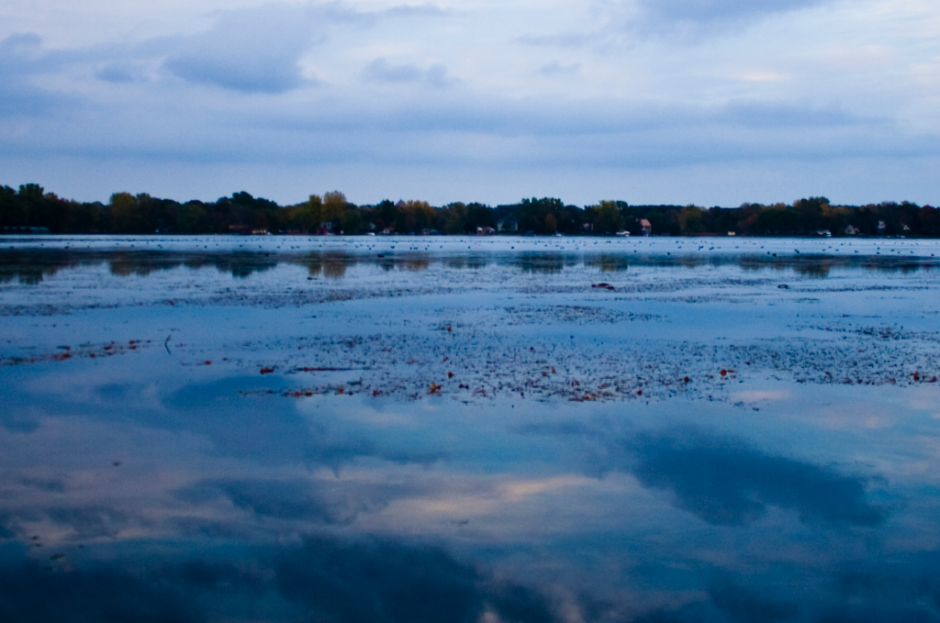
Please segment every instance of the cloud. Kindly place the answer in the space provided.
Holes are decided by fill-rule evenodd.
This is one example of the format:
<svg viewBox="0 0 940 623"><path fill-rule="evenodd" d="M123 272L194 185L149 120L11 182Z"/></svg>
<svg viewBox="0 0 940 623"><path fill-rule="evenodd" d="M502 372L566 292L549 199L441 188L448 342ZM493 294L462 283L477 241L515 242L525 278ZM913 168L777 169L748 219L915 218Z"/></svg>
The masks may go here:
<svg viewBox="0 0 940 623"><path fill-rule="evenodd" d="M0 68L6 73L28 69L30 65L38 60L42 53L42 38L34 33L18 33L9 36L0 43Z"/></svg>
<svg viewBox="0 0 940 623"><path fill-rule="evenodd" d="M310 82L301 72L299 61L307 47L325 36L324 26L335 13L328 16L322 11L282 4L270 4L265 6L222 13L210 31L189 38L165 60L164 67L178 77L192 83L207 84L244 92L281 93Z"/></svg>
<svg viewBox="0 0 940 623"><path fill-rule="evenodd" d="M87 560L64 573L53 567L28 558L20 547L0 547L0 616L6 623L41 623L67 620L87 623L234 620L290 621L307 620L342 623L476 623L487 611L506 623L553 623L561 620L552 601L536 589L515 583L498 581L470 565L462 563L440 548L409 545L393 541L365 539L352 542L313 534L294 546L256 548L240 559L217 558L208 552L197 560L190 558L190 550L156 554L124 551L109 562Z"/></svg>
<svg viewBox="0 0 940 623"><path fill-rule="evenodd" d="M442 17L450 15L451 11L445 10L434 4L422 4L418 5L399 5L391 7L377 14L392 17L410 18L415 17Z"/></svg>
<svg viewBox="0 0 940 623"><path fill-rule="evenodd" d="M725 104L716 112L715 120L746 128L838 128L866 123L877 125L886 123L888 119L878 118L863 118L848 112L839 106L815 104L811 102L781 102L753 100L734 100Z"/></svg>
<svg viewBox="0 0 940 623"><path fill-rule="evenodd" d="M724 34L730 27L746 25L774 15L810 8L824 4L830 0L637 0L636 4L614 5L616 11L622 13L619 21L625 19L627 29L635 34L665 34L707 37Z"/></svg>
<svg viewBox="0 0 940 623"><path fill-rule="evenodd" d="M52 76L82 81L89 72L97 78L110 83L128 83L145 81L145 69L179 46L179 39L171 37L154 38L138 43L103 44L84 48L62 49L50 49L44 45L43 39L34 33L14 34L0 43L0 80L5 86L0 92L0 118L14 116L31 117L43 115L46 128L51 117L53 122L62 119L49 115L67 109L70 117L93 107L94 95L58 89L43 84L40 80Z"/></svg>
<svg viewBox="0 0 940 623"><path fill-rule="evenodd" d="M581 65L578 63L567 65L563 65L557 60L542 66L539 71L543 75L548 76L571 75L576 75L580 70Z"/></svg>
<svg viewBox="0 0 940 623"><path fill-rule="evenodd" d="M111 383L78 388L66 398L64 392L50 392L43 389L19 392L8 399L9 409L0 413L0 427L16 432L29 433L37 431L42 417L66 418L87 417L96 422L134 422L143 426L197 437L209 441L214 454L251 460L268 465L298 464L327 467L336 472L357 459L367 457L392 463L430 465L447 457L446 452L408 447L370 438L360 432L310 421L298 412L294 403L273 397L247 398L240 392L270 390L278 394L288 387L285 380L274 375L260 376L256 374L167 388L165 394L148 381ZM208 264L234 272L258 266L248 258L243 262L237 257L209 259ZM119 270L144 271L159 268L161 263L144 261L126 264ZM169 266L177 265L176 260L170 260Z"/></svg>
<svg viewBox="0 0 940 623"><path fill-rule="evenodd" d="M51 112L64 102L64 98L33 85L29 79L31 75L43 69L44 64L44 55L42 47L42 39L34 33L13 34L0 42L0 80L3 84L0 94L0 118L14 116L32 116Z"/></svg>
<svg viewBox="0 0 940 623"><path fill-rule="evenodd" d="M95 72L96 77L107 82L118 84L136 82L142 79L141 67L135 65L126 63L115 62L106 64Z"/></svg>
<svg viewBox="0 0 940 623"><path fill-rule="evenodd" d="M51 507L39 507L41 503L31 505L27 502L0 514L0 539L22 538L36 530L36 523L54 527L59 536L67 535L67 539L79 541L104 537L112 537L131 526L139 527L147 523L143 518L130 516L118 509L95 503L87 506L62 506L60 499Z"/></svg>
<svg viewBox="0 0 940 623"><path fill-rule="evenodd" d="M825 0L640 0L639 5L645 13L657 16L658 19L674 22L690 21L711 22L762 17L773 14L797 10L822 4Z"/></svg>
<svg viewBox="0 0 940 623"><path fill-rule="evenodd" d="M594 3L591 22L580 27L566 28L547 34L526 34L518 37L514 40L525 45L555 48L591 48L608 53L611 47L625 46L635 50L638 42L651 37L667 37L675 43L698 42L704 39L740 32L741 28L774 16L823 5L833 0L615 0Z"/></svg>
<svg viewBox="0 0 940 623"><path fill-rule="evenodd" d="M301 547L278 554L274 560L277 584L282 595L305 605L307 610L321 619L354 623L388 623L400 621L415 623L446 621L472 623L477 620L483 609L479 587L480 577L476 570L462 565L440 550L432 548L411 548L391 542L367 541L348 545L322 537L309 537Z"/></svg>
<svg viewBox="0 0 940 623"><path fill-rule="evenodd" d="M394 487L385 487L381 491L347 488L341 483L332 486L328 483L311 479L274 480L270 479L246 480L225 479L204 481L176 492L176 497L187 502L203 503L223 495L236 507L252 513L259 517L267 517L284 520L301 520L324 524L349 524L361 513L380 510L396 492Z"/></svg>
<svg viewBox="0 0 940 623"><path fill-rule="evenodd" d="M166 59L163 66L174 75L192 83L212 85L235 91L277 94L315 83L316 79L304 75L299 63L304 52L312 46L324 42L333 28L340 25L370 26L385 18L405 19L443 15L447 13L433 5L397 6L378 12L360 12L340 2L297 5L273 3L251 8L222 12L209 31L186 39L178 49ZM434 65L420 73L420 77L432 85L441 86L448 82L443 66ZM407 67L374 70L376 75L392 81L410 80Z"/></svg>
<svg viewBox="0 0 940 623"><path fill-rule="evenodd" d="M567 48L576 49L595 44L601 39L608 36L598 31L590 32L575 32L557 33L546 35L523 35L515 38L515 41L524 45L537 47L558 48Z"/></svg>
<svg viewBox="0 0 940 623"><path fill-rule="evenodd" d="M386 21L396 21L444 17L448 12L434 5L400 5L376 11L360 11L342 2L309 2L298 4L283 2L271 2L259 6L216 12L210 29L194 35L161 36L134 42L105 43L83 48L45 50L41 36L34 33L17 33L0 42L0 75L34 75L39 72L60 73L67 67L93 63L91 74L103 81L118 84L142 81L147 69L161 67L170 75L192 84L209 85L240 92L278 94L316 83L317 79L304 72L300 62L303 55L313 46L324 43L335 29L342 26L371 27ZM442 67L434 65L423 72L431 84L442 85L449 82Z"/></svg>
<svg viewBox="0 0 940 623"><path fill-rule="evenodd" d="M503 618L508 621L524 621L534 623L551 623L556 620L550 604L543 595L535 590L525 586L512 584L507 584L499 589L490 599L491 603Z"/></svg>
<svg viewBox="0 0 940 623"><path fill-rule="evenodd" d="M327 466L335 471L359 457L373 457L396 463L431 463L442 458L443 454L385 448L364 437L345 433L308 422L297 413L294 405L280 401L257 403L247 402L239 392L246 389L272 388L283 390L283 382L275 378L236 377L208 383L189 385L166 398L167 411L148 412L140 409L139 414L148 424L179 432L186 431L209 438L214 443L216 451L228 456L247 457L267 463L279 464L295 462ZM263 434L259 434L258 421L264 421ZM192 415L186 417L176 416L177 411ZM115 410L119 401L110 407Z"/></svg>
<svg viewBox="0 0 940 623"><path fill-rule="evenodd" d="M432 64L427 69L423 69L414 64L392 65L384 58L377 58L363 69L362 75L363 79L369 82L402 83L424 83L436 87L445 87L454 81L448 77L446 67L440 64Z"/></svg>
<svg viewBox="0 0 940 623"><path fill-rule="evenodd" d="M5 512L0 514L0 540L15 538L16 532L15 528L17 524L17 519L10 513Z"/></svg>
<svg viewBox="0 0 940 623"><path fill-rule="evenodd" d="M362 435L307 421L290 401L271 399L251 400L240 394L244 390L272 389L277 393L285 389L285 382L274 375L268 377L240 376L204 383L191 383L160 399L164 403L148 408L147 401L152 401L145 384L112 387L105 386L105 393L97 392L102 399L89 407L96 418L127 418L127 404L132 401L137 407L132 415L145 425L179 433L186 432L207 438L214 444L214 451L226 456L247 458L267 464L295 463L327 466L335 472L358 458L369 457L399 464L430 464L445 458L445 453L384 446ZM237 267L256 266L249 257L240 265L238 256L211 262L216 266L236 273ZM33 402L42 398L32 395ZM271 267L278 263L271 259Z"/></svg>
<svg viewBox="0 0 940 623"><path fill-rule="evenodd" d="M675 505L714 525L748 525L763 516L771 506L796 512L802 521L819 522L835 525L867 526L879 524L886 518L886 509L867 502L866 487L870 479L839 474L835 469L763 452L738 438L711 433L697 428L682 428L642 432L630 435L617 434L576 423L568 425L563 423L550 426L532 425L517 429L520 433L559 435L581 439L588 454L589 472L599 475L614 470L633 474L644 487L670 492Z"/></svg>
<svg viewBox="0 0 940 623"><path fill-rule="evenodd" d="M713 604L719 609L724 611L731 615L733 619L744 622L760 621L770 623L786 619L797 613L798 609L794 604L777 601L764 594L726 582L713 584L708 591Z"/></svg>
<svg viewBox="0 0 940 623"><path fill-rule="evenodd" d="M39 416L31 410L29 404L23 404L23 409L8 408L4 414L0 414L0 427L12 432L27 433L36 431L39 427Z"/></svg>
<svg viewBox="0 0 940 623"><path fill-rule="evenodd" d="M65 492L65 485L63 481L59 479L47 479L25 478L21 478L19 483L26 487L33 488L46 493L61 493Z"/></svg>
<svg viewBox="0 0 940 623"><path fill-rule="evenodd" d="M622 0L594 4L551 19L529 6L518 11L534 35L566 28L591 34L582 39L594 53L520 49L512 36L469 27L489 10L447 12L430 4L359 11L345 3L282 3L214 13L206 31L140 40L98 38L95 47L70 48L43 31L48 50L37 35L19 34L5 41L4 89L0 90L1 143L10 175L41 180L54 158L57 191L105 199L121 175L163 193L210 198L236 190L245 170L256 170L254 190L284 203L310 194L304 187L311 171L354 189L363 201L389 183L446 203L477 188L495 203L545 182L574 204L590 201L598 185L645 200L738 204L755 193L769 196L822 185L849 202L900 192L915 202L933 202L924 172L938 156L924 85L912 85L915 68L899 42L891 59L866 81L826 65L833 45L855 59L858 46L843 32L831 42L817 35L825 26L806 23L815 15L793 15L778 30L775 23L706 51L644 40L645 33L681 32L683 23L701 33L724 33L757 19L820 4L811 2L710 3L712 14L689 3ZM428 26L448 19L447 45L442 46ZM528 37L528 41L575 46L578 38ZM396 90L396 98L374 96L377 86ZM742 60L736 45L759 51ZM885 93L907 92L903 106ZM515 53L516 63L499 63L500 55ZM630 39L627 50L609 43ZM577 75L578 89L564 89ZM485 49L470 65L464 59ZM870 93L873 80L885 87ZM787 41L801 50L797 59Z"/></svg>
<svg viewBox="0 0 940 623"><path fill-rule="evenodd" d="M188 603L170 586L163 587L108 566L70 573L53 573L45 569L37 562L23 558L10 560L9 554L0 564L0 615L7 623L52 623L58 621L82 621L88 623L119 623L127 621L137 621L141 623L158 623L163 621L194 622L205 619L194 612L193 604Z"/></svg>
<svg viewBox="0 0 940 623"><path fill-rule="evenodd" d="M883 521L886 511L867 502L865 488L866 480L858 477L844 476L832 469L765 453L738 439L713 435L694 428L656 433L645 433L626 443L624 449L636 455L628 469L647 487L671 491L678 506L713 524L744 525L753 522L773 506L797 512L802 520L820 521L832 524L874 525Z"/></svg>
<svg viewBox="0 0 940 623"><path fill-rule="evenodd" d="M308 611L319 619L349 623L436 623L440 621L459 623L476 623L485 612L493 612L497 619L509 623L551 623L562 620L552 602L538 590L519 584L495 581L475 568L461 563L439 548L410 546L391 541L375 540L348 542L310 535L300 547L275 555L276 580L282 595L305 605Z"/></svg>
<svg viewBox="0 0 940 623"><path fill-rule="evenodd" d="M86 508L66 507L58 507L49 509L46 513L51 520L57 524L70 528L76 533L77 537L82 539L111 536L130 523L128 516L122 512L112 508L99 506Z"/></svg>

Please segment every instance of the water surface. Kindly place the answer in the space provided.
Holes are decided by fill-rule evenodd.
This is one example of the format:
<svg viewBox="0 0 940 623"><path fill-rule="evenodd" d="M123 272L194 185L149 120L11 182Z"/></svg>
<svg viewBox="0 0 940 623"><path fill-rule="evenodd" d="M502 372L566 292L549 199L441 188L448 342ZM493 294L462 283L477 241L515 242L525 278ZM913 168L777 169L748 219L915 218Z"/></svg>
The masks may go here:
<svg viewBox="0 0 940 623"><path fill-rule="evenodd" d="M940 620L940 520L938 262L940 243L912 240L461 238L22 237L0 239L0 610L4 620L179 621L782 621Z"/></svg>

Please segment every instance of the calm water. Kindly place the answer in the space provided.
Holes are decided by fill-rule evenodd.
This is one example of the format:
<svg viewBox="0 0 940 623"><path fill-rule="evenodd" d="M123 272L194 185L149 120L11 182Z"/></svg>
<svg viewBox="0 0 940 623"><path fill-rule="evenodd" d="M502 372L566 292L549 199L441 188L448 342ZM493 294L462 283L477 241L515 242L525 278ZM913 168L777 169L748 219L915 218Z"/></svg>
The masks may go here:
<svg viewBox="0 0 940 623"><path fill-rule="evenodd" d="M233 621L414 622L829 621L940 620L940 242L904 240L337 238L33 238L0 238L0 621Z"/></svg>

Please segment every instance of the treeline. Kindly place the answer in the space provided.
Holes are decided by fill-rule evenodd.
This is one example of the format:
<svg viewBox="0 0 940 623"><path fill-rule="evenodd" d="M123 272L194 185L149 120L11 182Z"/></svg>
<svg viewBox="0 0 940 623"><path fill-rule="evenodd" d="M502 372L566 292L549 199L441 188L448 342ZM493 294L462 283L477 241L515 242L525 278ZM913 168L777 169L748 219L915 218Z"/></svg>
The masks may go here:
<svg viewBox="0 0 940 623"><path fill-rule="evenodd" d="M354 205L340 191L310 196L306 202L285 206L241 191L213 202L190 201L183 203L146 194L114 193L107 204L63 199L35 184L24 184L16 190L8 186L0 187L0 230L7 232L146 234L242 234L261 233L284 234L452 234L503 233L542 235L610 235L623 231L635 236L649 231L654 235L715 235L778 236L851 235L878 236L940 237L940 214L933 206L891 202L854 206L833 205L824 197L804 198L791 204L745 204L737 208L660 205L631 205L622 201L605 201L581 208L554 198L525 199L515 204L494 206L457 202L434 208L425 201L383 201L374 205Z"/></svg>

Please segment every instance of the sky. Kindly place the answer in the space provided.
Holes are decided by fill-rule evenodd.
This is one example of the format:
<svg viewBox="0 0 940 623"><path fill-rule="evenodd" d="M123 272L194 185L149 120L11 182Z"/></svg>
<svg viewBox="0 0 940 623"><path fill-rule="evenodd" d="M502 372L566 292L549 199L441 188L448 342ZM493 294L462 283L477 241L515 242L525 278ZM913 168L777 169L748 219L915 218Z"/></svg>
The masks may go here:
<svg viewBox="0 0 940 623"><path fill-rule="evenodd" d="M213 200L242 190L288 205L336 189L358 204L412 198L442 205L453 201L513 204L524 197L557 197L579 206L613 198L629 202L737 206L744 202L776 202L823 195L835 203L860 204L890 200L940 204L940 5L930 0L446 0L421 5L379 0L316 2L132 0L4 0L0 10L0 184L38 183L65 198L106 201L112 192L127 191L177 199Z"/></svg>

